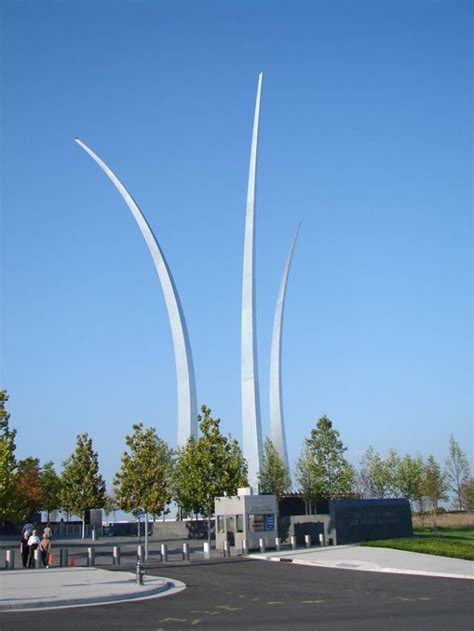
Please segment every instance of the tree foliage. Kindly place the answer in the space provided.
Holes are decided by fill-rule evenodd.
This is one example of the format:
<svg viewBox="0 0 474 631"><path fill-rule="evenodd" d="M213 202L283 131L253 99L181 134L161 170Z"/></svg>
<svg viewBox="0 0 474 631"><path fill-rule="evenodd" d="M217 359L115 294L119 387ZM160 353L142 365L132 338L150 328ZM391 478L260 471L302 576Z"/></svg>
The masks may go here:
<svg viewBox="0 0 474 631"><path fill-rule="evenodd" d="M398 482L398 474L400 459L395 450L390 450L385 458L382 458L378 452L370 445L361 458L360 468L358 476L360 492L363 497L368 498L382 498L399 495Z"/></svg>
<svg viewBox="0 0 474 631"><path fill-rule="evenodd" d="M5 406L8 400L8 395L6 390L0 390L0 521L15 521L18 517L15 504L16 496L16 477L17 465L15 455L16 446L15 442L16 430L9 427L9 421L10 416Z"/></svg>
<svg viewBox="0 0 474 631"><path fill-rule="evenodd" d="M466 511L474 511L474 477L470 477L470 478L464 481L462 485L461 491L462 497L462 505Z"/></svg>
<svg viewBox="0 0 474 631"><path fill-rule="evenodd" d="M236 495L238 487L247 486L247 464L236 440L222 435L220 431L220 418L211 418L211 410L204 405L201 409L202 415L198 416L200 435L198 439L191 437L183 448L178 450L175 469L174 484L174 499L182 509L189 512L193 511L208 517L214 514L214 501L216 497L226 495Z"/></svg>
<svg viewBox="0 0 474 631"><path fill-rule="evenodd" d="M47 519L49 522L51 512L58 510L61 506L61 480L56 472L52 461L48 461L42 468L40 474L40 479L42 491L41 509L47 512Z"/></svg>
<svg viewBox="0 0 474 631"><path fill-rule="evenodd" d="M339 436L339 432L333 428L332 422L328 417L324 416L317 421L316 428L311 431L310 438L305 439L302 455L297 464L296 476L299 487L307 500L320 499L340 499L350 497L353 493L355 472L353 468L344 456L345 448Z"/></svg>
<svg viewBox="0 0 474 631"><path fill-rule="evenodd" d="M315 475L313 463L313 456L310 449L307 445L304 445L301 454L296 463L296 481L298 488L306 503L306 512L308 512L308 503L312 502L317 500L316 491Z"/></svg>
<svg viewBox="0 0 474 631"><path fill-rule="evenodd" d="M126 443L128 450L123 453L121 468L114 478L114 491L117 504L123 510L136 514L142 511L157 515L163 512L166 504L171 500L171 486L173 462L172 451L165 442L158 437L154 428L143 429L143 423L133 425L133 434L126 436Z"/></svg>
<svg viewBox="0 0 474 631"><path fill-rule="evenodd" d="M441 467L432 455L429 455L424 466L424 472L422 486L422 493L428 500L432 512L433 522L436 528L436 512L438 508L439 502L448 499L447 491L449 487L445 473L442 471Z"/></svg>
<svg viewBox="0 0 474 631"><path fill-rule="evenodd" d="M261 466L258 476L259 480L259 491L263 494L271 494L276 496L278 500L286 493L290 490L290 479L288 471L282 458L273 445L270 439L266 438L263 447Z"/></svg>
<svg viewBox="0 0 474 631"><path fill-rule="evenodd" d="M456 510L460 511L464 509L463 496L463 487L470 477L470 468L468 460L465 454L452 434L450 437L448 456L445 462L445 468L447 480L449 486L449 490L454 494L454 503Z"/></svg>
<svg viewBox="0 0 474 631"><path fill-rule="evenodd" d="M18 515L20 519L25 519L32 513L38 512L42 507L42 489L39 459L31 457L18 461L16 480L16 506Z"/></svg>
<svg viewBox="0 0 474 631"><path fill-rule="evenodd" d="M423 495L423 486L424 464L421 456L413 457L408 454L399 460L397 475L397 485L401 496L407 499L412 503L417 502L419 504Z"/></svg>
<svg viewBox="0 0 474 631"><path fill-rule="evenodd" d="M92 439L85 433L77 436L75 452L64 462L61 480L61 505L66 511L80 516L83 521L83 537L84 535L84 523L86 510L102 508L105 500L105 483L99 472L98 454L92 449Z"/></svg>

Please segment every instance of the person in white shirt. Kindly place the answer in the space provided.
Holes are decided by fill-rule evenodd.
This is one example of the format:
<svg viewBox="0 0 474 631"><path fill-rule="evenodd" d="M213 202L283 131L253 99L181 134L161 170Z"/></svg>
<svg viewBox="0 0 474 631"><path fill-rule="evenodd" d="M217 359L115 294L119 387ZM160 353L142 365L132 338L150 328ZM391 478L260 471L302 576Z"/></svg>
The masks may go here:
<svg viewBox="0 0 474 631"><path fill-rule="evenodd" d="M34 565L34 552L38 547L40 543L40 539L38 535L36 530L33 530L28 540L29 554L29 558L28 567L33 569Z"/></svg>

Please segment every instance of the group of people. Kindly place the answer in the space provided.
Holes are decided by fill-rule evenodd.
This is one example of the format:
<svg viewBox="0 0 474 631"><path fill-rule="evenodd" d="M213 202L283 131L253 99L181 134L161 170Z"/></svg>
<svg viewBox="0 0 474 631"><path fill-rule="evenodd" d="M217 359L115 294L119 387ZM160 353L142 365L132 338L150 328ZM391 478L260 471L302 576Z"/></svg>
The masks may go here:
<svg viewBox="0 0 474 631"><path fill-rule="evenodd" d="M31 568L35 567L35 552L38 548L41 553L42 566L49 569L49 562L51 547L51 540L52 532L49 524L44 528L42 540L38 535L37 531L32 524L28 523L22 528L20 550L22 558L23 568Z"/></svg>

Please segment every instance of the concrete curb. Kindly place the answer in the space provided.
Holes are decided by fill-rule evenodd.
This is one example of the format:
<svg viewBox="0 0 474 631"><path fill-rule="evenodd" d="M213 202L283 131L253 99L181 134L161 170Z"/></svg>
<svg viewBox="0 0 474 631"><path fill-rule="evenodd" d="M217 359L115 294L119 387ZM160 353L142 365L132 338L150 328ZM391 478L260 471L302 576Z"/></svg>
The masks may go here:
<svg viewBox="0 0 474 631"><path fill-rule="evenodd" d="M333 569L344 570L369 572L398 574L444 578L468 580L474 580L474 575L457 574L442 572L436 572L424 570L416 570L400 568L382 567L375 568L371 567L364 567L363 564L357 566L354 564L349 565L341 563L340 565L314 561L295 559L287 557L264 557L257 554L255 555L247 555L251 558L263 561L281 562L292 563L298 565L302 565Z"/></svg>
<svg viewBox="0 0 474 631"><path fill-rule="evenodd" d="M186 585L180 581L165 578L161 579L156 578L150 586L136 587L137 591L131 591L126 593L110 594L105 594L98 596L91 596L85 595L75 598L67 598L55 600L49 597L43 598L30 603L16 603L12 602L0 603L0 620L2 613L41 611L70 608L84 607L104 605L143 600L147 600L177 593L185 589ZM130 585L133 586L132 580ZM133 574L130 574L133 579Z"/></svg>

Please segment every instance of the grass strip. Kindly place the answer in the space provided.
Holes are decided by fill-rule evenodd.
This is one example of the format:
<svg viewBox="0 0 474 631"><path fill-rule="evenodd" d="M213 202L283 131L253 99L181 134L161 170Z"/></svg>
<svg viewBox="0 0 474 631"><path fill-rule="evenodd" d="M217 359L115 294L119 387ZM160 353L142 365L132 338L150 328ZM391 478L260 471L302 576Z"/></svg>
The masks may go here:
<svg viewBox="0 0 474 631"><path fill-rule="evenodd" d="M440 529L436 532L416 532L414 537L408 538L392 539L376 541L362 542L362 546L387 548L435 555L474 561L474 531L472 530L466 532L455 529L446 528Z"/></svg>

